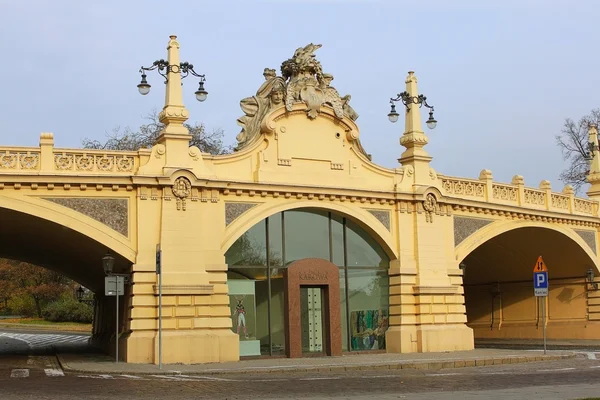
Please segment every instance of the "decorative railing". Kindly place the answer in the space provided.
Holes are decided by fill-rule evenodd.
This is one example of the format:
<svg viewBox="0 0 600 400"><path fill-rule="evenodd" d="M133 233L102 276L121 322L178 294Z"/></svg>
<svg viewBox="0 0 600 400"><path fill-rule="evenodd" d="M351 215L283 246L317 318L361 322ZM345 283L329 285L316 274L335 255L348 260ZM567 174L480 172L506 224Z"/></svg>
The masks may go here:
<svg viewBox="0 0 600 400"><path fill-rule="evenodd" d="M594 216L598 216L599 206L598 201L575 197L573 188L567 184L561 193L552 192L550 182L542 181L539 188L533 188L525 187L523 177L515 176L510 184L494 182L490 171L483 170L478 180L449 177L440 175L443 192L447 196L503 205L511 205L519 207L565 213Z"/></svg>
<svg viewBox="0 0 600 400"><path fill-rule="evenodd" d="M19 147L0 147L0 174L6 173L13 174L65 173L127 175L135 173L139 166L140 160L137 152L125 151L113 151L86 149L60 149L54 148L53 134L42 133L40 137L40 147L35 148Z"/></svg>
<svg viewBox="0 0 600 400"><path fill-rule="evenodd" d="M4 148L0 149L0 173L5 171L14 172L34 172L39 170L40 166L40 149L20 148L14 147L12 148Z"/></svg>
<svg viewBox="0 0 600 400"><path fill-rule="evenodd" d="M460 196L465 196L477 198L483 198L485 195L485 184L479 181L475 180L462 179L448 178L442 178L442 185L446 194Z"/></svg>
<svg viewBox="0 0 600 400"><path fill-rule="evenodd" d="M119 152L107 152L100 150L87 151L75 150L57 150L53 151L54 159L54 166L57 171L95 172L98 173L134 173L137 167L136 162L137 158L135 154Z"/></svg>

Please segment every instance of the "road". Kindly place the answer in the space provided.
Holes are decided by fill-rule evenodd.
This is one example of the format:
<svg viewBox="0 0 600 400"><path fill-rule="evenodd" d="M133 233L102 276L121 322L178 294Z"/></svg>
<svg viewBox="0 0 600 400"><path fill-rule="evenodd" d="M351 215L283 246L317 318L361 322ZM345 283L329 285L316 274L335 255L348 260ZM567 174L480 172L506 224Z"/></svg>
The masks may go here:
<svg viewBox="0 0 600 400"><path fill-rule="evenodd" d="M181 375L174 376L154 375L107 375L72 373L62 371L49 347L38 346L34 349L16 336L10 338L3 335L0 339L0 400L58 399L111 399L117 397L121 400L136 399L226 399L230 400L253 399L354 399L416 399L492 399L576 399L600 394L600 354L582 352L577 358L567 360L428 371L418 370L381 370L344 372L219 375L203 376Z"/></svg>

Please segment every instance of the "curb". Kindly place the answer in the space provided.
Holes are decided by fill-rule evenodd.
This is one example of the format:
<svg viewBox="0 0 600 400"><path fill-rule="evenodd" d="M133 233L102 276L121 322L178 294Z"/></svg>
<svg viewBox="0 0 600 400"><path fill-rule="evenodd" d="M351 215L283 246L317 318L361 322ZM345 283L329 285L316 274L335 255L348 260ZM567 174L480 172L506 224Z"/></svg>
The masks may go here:
<svg viewBox="0 0 600 400"><path fill-rule="evenodd" d="M70 330L68 326L64 327L60 327L43 325L37 325L33 324L29 325L23 324L3 323L0 319L0 328L4 328L9 329L16 331L24 331L49 332L59 334L67 334L88 335L92 335L87 331Z"/></svg>
<svg viewBox="0 0 600 400"><path fill-rule="evenodd" d="M560 355L501 357L487 357L447 361L426 361L422 362L409 360L396 362L344 365L327 365L301 366L295 365L291 366L265 367L252 367L236 369L214 369L202 371L189 371L165 370L147 371L129 371L101 370L92 371L83 369L71 368L60 354L55 354L63 371L78 373L154 375L217 375L251 373L285 373L308 372L338 372L364 370L412 369L421 370L434 370L454 368L476 367L493 365L512 364L541 361L551 361L576 358L577 354Z"/></svg>

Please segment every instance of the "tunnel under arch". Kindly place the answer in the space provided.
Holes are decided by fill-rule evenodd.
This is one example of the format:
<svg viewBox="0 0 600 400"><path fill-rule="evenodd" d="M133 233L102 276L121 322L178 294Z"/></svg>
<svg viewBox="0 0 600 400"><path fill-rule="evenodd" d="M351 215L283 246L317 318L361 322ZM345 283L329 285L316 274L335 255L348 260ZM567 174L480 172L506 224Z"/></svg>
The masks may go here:
<svg viewBox="0 0 600 400"><path fill-rule="evenodd" d="M491 234L498 227L491 227L457 249L457 258L464 271L463 279L468 326L474 329L475 339L538 339L542 337L542 326L541 303L533 294L533 269L538 256L542 256L549 270L549 295L546 299L548 338L565 339L600 338L600 325L588 320L588 285L585 278L588 269L597 267L592 251L575 232L544 226L514 226L505 225L495 237Z"/></svg>
<svg viewBox="0 0 600 400"><path fill-rule="evenodd" d="M17 210L5 207L0 202L0 258L4 258L26 262L56 271L79 283L97 293L102 293L104 289L104 274L101 261L103 256L109 251L115 258L115 271L129 272L133 261L134 253L121 243L102 233L96 233L103 239L103 243L81 232L77 228L84 223L71 217L62 217L67 220L75 220L67 226L51 220L52 210L44 216L38 216Z"/></svg>

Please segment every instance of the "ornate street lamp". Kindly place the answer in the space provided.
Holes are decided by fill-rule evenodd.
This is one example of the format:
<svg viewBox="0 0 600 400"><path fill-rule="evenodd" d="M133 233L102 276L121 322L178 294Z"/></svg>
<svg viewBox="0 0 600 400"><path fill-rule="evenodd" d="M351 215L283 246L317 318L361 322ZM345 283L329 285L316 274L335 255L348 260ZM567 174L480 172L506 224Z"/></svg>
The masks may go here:
<svg viewBox="0 0 600 400"><path fill-rule="evenodd" d="M598 283L595 283L594 281L595 273L594 275L594 270L593 268L589 268L586 274L586 276L588 283L590 283L593 290L598 290Z"/></svg>
<svg viewBox="0 0 600 400"><path fill-rule="evenodd" d="M206 100L208 93L204 87L205 75L196 73L193 64L186 62L180 62L170 63L171 60L167 61L161 59L153 62L153 64L149 67L141 67L139 71L141 74L141 81L137 86L140 94L147 95L150 91L151 86L147 81L146 71L158 70L156 71L165 78L165 84L167 84L169 80L169 73L181 74L181 79L185 78L190 74L199 78L199 86L195 94L198 101L202 102ZM176 36L171 36L171 40L175 40Z"/></svg>
<svg viewBox="0 0 600 400"><path fill-rule="evenodd" d="M111 276L113 271L115 259L110 253L111 252L107 252L107 253L102 259L102 263L104 272L107 276Z"/></svg>
<svg viewBox="0 0 600 400"><path fill-rule="evenodd" d="M78 302L87 304L93 306L94 306L94 304L95 298L93 297L90 299L84 299L85 291L81 285L80 285L78 289L76 289L76 295Z"/></svg>
<svg viewBox="0 0 600 400"><path fill-rule="evenodd" d="M433 129L436 127L437 123L433 115L434 107L429 105L426 100L428 99L424 95L412 96L406 91L398 94L396 98L390 98L391 107L391 111L388 115L389 120L393 123L397 122L400 114L396 111L394 102L401 101L405 105L407 112L410 112L409 104L418 104L420 108L424 105L426 107L430 109L428 121L427 119L426 124L429 129Z"/></svg>
<svg viewBox="0 0 600 400"><path fill-rule="evenodd" d="M83 287L80 285L78 289L76 291L76 295L78 302L82 302L83 301L84 291Z"/></svg>

